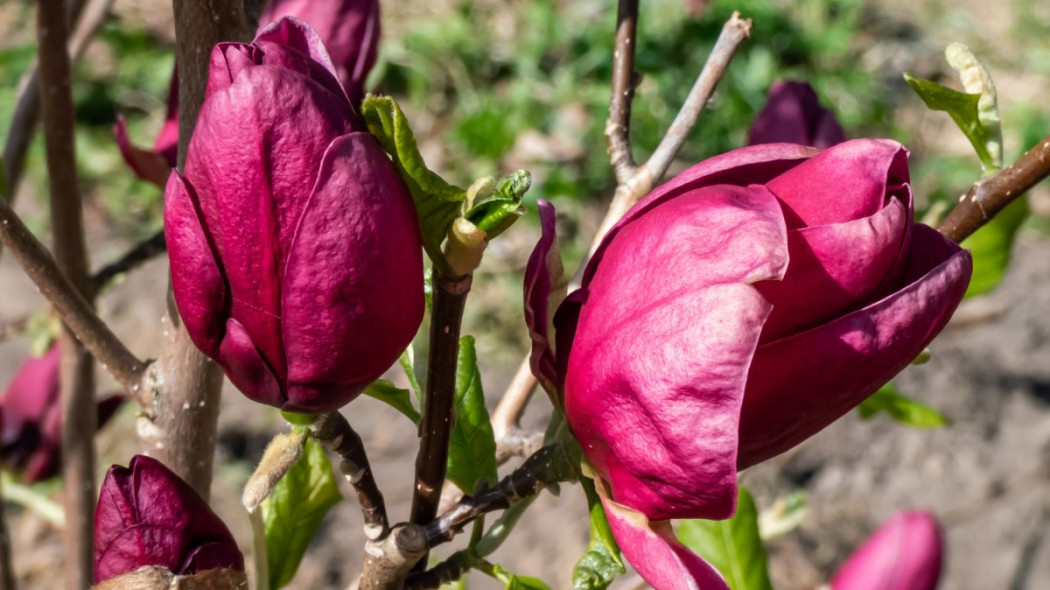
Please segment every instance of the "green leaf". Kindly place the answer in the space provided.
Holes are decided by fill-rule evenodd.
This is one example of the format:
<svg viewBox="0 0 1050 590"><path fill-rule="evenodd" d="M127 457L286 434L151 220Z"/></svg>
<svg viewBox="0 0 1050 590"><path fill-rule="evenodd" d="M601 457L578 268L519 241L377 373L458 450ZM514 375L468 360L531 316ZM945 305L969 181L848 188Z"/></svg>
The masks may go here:
<svg viewBox="0 0 1050 590"><path fill-rule="evenodd" d="M948 425L951 421L939 411L918 401L901 394L892 383L888 383L859 405L858 410L862 419L868 420L881 412L885 413L898 422L921 429L930 429L942 427Z"/></svg>
<svg viewBox="0 0 1050 590"><path fill-rule="evenodd" d="M973 146L985 171L998 168L995 159L988 149L989 139L988 130L982 123L977 109L982 95L959 92L929 80L918 78L906 72L904 76L905 80L924 102L929 109L948 113Z"/></svg>
<svg viewBox="0 0 1050 590"><path fill-rule="evenodd" d="M488 412L486 408L480 373L477 368L474 338L467 336L461 338L457 363L454 406L455 416L450 442L447 477L462 490L470 494L482 478L493 486L497 481L496 444Z"/></svg>
<svg viewBox="0 0 1050 590"><path fill-rule="evenodd" d="M391 98L370 95L363 100L361 111L369 130L391 156L408 188L416 208L424 248L432 261L444 271L444 260L441 250L441 245L452 223L460 215L461 203L466 199L466 191L447 182L427 167L420 154L414 135L406 118L397 103Z"/></svg>
<svg viewBox="0 0 1050 590"><path fill-rule="evenodd" d="M591 479L581 476L580 481L586 493L590 516L590 540L587 550L574 567L572 579L574 588L578 590L605 590L618 575L626 572L619 547L612 533L605 513Z"/></svg>
<svg viewBox="0 0 1050 590"><path fill-rule="evenodd" d="M414 369L414 353L411 343L399 357L399 363L408 380L416 399L421 401L423 398L423 392ZM425 283L429 285L429 274Z"/></svg>
<svg viewBox="0 0 1050 590"><path fill-rule="evenodd" d="M418 425L421 420L421 416L414 406L411 400L412 395L410 391L399 388L389 381L381 379L370 384L364 393L369 396L385 403L397 410Z"/></svg>
<svg viewBox="0 0 1050 590"><path fill-rule="evenodd" d="M699 520L682 520L677 527L677 536L684 544L698 553L713 565L722 573L732 590L772 590L767 569L767 556L759 534L757 509L751 496L742 486L739 490L737 512L731 519L719 521Z"/></svg>
<svg viewBox="0 0 1050 590"><path fill-rule="evenodd" d="M493 183L490 176L488 183L472 201L468 193L469 208L462 215L475 225L486 232L488 241L493 239L512 225L526 211L521 205L521 201L531 185L531 174L525 170L519 170Z"/></svg>
<svg viewBox="0 0 1050 590"><path fill-rule="evenodd" d="M330 461L322 446L312 439L307 441L302 457L284 476L261 506L264 521L270 580L270 588L275 590L289 583L293 577L308 545L315 535L325 514L342 499Z"/></svg>
<svg viewBox="0 0 1050 590"><path fill-rule="evenodd" d="M496 565L493 568L493 576L505 584L506 590L551 590L543 581L536 578L519 576L514 575L500 566Z"/></svg>
<svg viewBox="0 0 1050 590"><path fill-rule="evenodd" d="M1023 223L1031 214L1026 197L1022 197L1005 207L984 226L962 243L962 247L970 250L973 258L973 275L964 297L971 297L987 293L1000 283L1010 262L1014 244L1019 230Z"/></svg>

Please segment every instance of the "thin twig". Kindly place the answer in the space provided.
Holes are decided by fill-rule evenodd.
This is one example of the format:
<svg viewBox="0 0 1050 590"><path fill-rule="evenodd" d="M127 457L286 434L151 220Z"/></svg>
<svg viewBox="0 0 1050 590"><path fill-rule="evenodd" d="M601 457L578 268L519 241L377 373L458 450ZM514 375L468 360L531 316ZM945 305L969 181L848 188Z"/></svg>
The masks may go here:
<svg viewBox="0 0 1050 590"><path fill-rule="evenodd" d="M1016 199L1020 197L1050 174L1050 135L1014 163L992 176L975 183L941 222L938 229L946 237L958 243L964 240L989 221L1000 211Z"/></svg>
<svg viewBox="0 0 1050 590"><path fill-rule="evenodd" d="M25 272L37 286L41 293L53 306L61 319L77 338L107 369L110 374L131 394L138 393L147 365L134 356L96 314L92 307L58 266L54 259L44 246L40 243L8 205L0 199L0 241L13 253Z"/></svg>
<svg viewBox="0 0 1050 590"><path fill-rule="evenodd" d="M613 72L609 116L607 120L605 132L609 148L610 158L619 184L627 184L634 175L636 167L629 140L631 109L634 93L638 80L634 67L639 0L619 0L618 4L615 47L613 58Z"/></svg>
<svg viewBox="0 0 1050 590"><path fill-rule="evenodd" d="M91 279L92 287L96 292L101 290L112 280L118 276L125 273L150 260L155 256L166 251L167 247L163 229L149 238L135 245L118 259L106 265L93 275Z"/></svg>
<svg viewBox="0 0 1050 590"><path fill-rule="evenodd" d="M427 544L431 548L452 540L465 526L484 514L507 508L521 500L535 495L544 488L573 479L574 473L571 460L563 444L556 444L544 447L532 455L517 469L502 479L497 486L483 490L472 496L465 496L448 511L425 526Z"/></svg>
<svg viewBox="0 0 1050 590"><path fill-rule="evenodd" d="M3 163L10 190L9 202L13 202L24 170L25 159L40 113L39 86L39 74L35 65L23 76L18 87L18 96L9 131L5 141L3 153ZM78 59L83 53L88 43L103 21L106 13L113 0L71 0L66 7L70 22L76 22L69 43L69 51L72 61Z"/></svg>
<svg viewBox="0 0 1050 590"><path fill-rule="evenodd" d="M462 278L451 279L438 276L434 278L432 317L430 331L430 345L424 403L424 414L420 427L421 439L415 465L415 483L410 522L424 525L436 517L446 473L449 441L454 417L453 405L460 330L465 303L471 287L471 275Z"/></svg>
<svg viewBox="0 0 1050 590"><path fill-rule="evenodd" d="M64 0L39 0L37 14L37 32L40 87L40 113L44 132L49 186L50 216L53 229L55 261L78 293L88 298L85 302L90 308L90 283L74 145L75 122L72 95L71 64L66 45L68 34ZM95 464L94 441L96 421L92 359L70 330L65 328L59 342L62 353L60 388L62 430L62 471L67 524L64 537L67 588L78 590L93 584L93 534L95 498Z"/></svg>
<svg viewBox="0 0 1050 590"><path fill-rule="evenodd" d="M143 414L138 425L140 444L185 480L205 499L210 495L222 376L220 368L195 347L179 317L169 290L168 315L163 319L165 339L160 356L151 366L147 381L148 389ZM248 42L254 33L243 0L175 0L176 59L179 69L179 130L178 163L180 171L185 164L188 147L204 97L212 48L219 42L232 41Z"/></svg>
<svg viewBox="0 0 1050 590"><path fill-rule="evenodd" d="M539 450L543 444L544 432L530 432L519 429L515 429L506 433L497 442L497 449L496 454L497 464L501 465L513 457L527 457Z"/></svg>
<svg viewBox="0 0 1050 590"><path fill-rule="evenodd" d="M0 500L0 590L17 590L16 578L13 566L11 551L11 540L6 520L4 502Z"/></svg>
<svg viewBox="0 0 1050 590"><path fill-rule="evenodd" d="M390 530L384 499L375 479L361 438L345 418L337 412L330 412L319 416L317 421L310 428L314 438L332 452L340 456L341 460L340 469L356 492L363 516L366 536L371 540L377 540L386 536Z"/></svg>
<svg viewBox="0 0 1050 590"><path fill-rule="evenodd" d="M26 315L6 322L0 326L0 342L2 342L20 336L26 332L29 326L32 315Z"/></svg>
<svg viewBox="0 0 1050 590"><path fill-rule="evenodd" d="M588 255L582 260L569 286L570 291L578 288L587 263L608 232L638 200L645 196L665 173L690 132L740 46L750 37L751 21L734 13L724 26L707 60L675 120L648 161L640 166L635 166L629 142L630 111L636 79L633 67L637 27L638 0L620 0L618 9L616 45L613 60L613 87L606 130L610 156L618 184L610 205L592 241ZM497 407L493 422L500 442L499 431L508 432L515 429L538 383L526 356Z"/></svg>

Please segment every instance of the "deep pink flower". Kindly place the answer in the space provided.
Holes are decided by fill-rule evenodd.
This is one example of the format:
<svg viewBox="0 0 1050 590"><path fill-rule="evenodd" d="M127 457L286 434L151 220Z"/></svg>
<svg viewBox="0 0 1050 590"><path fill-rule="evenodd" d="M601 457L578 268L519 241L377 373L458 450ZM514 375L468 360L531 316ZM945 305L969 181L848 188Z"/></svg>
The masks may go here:
<svg viewBox="0 0 1050 590"><path fill-rule="evenodd" d="M378 0L272 0L260 20L260 32L270 24L286 16L298 18L314 28L327 49L340 82L356 107L365 94L364 83L376 61L380 34L380 16ZM172 75L165 121L152 149L144 149L134 145L128 137L126 120L120 115L114 127L114 134L123 158L139 178L161 187L165 186L171 169L176 165L178 137L178 82L176 69Z"/></svg>
<svg viewBox="0 0 1050 590"><path fill-rule="evenodd" d="M60 351L55 345L45 356L25 361L13 378L0 403L2 411L2 429L0 433L0 457L8 468L18 472L21 478L29 484L51 478L60 472L61 458ZM124 396L112 395L100 401L98 405L98 426L103 426L114 414L124 400Z"/></svg>
<svg viewBox="0 0 1050 590"><path fill-rule="evenodd" d="M833 113L822 106L813 88L807 83L787 80L776 83L771 89L766 103L751 127L749 145L773 143L793 143L825 149L846 140L844 132Z"/></svg>
<svg viewBox="0 0 1050 590"><path fill-rule="evenodd" d="M927 226L913 224L906 149L893 141L856 139L821 152L793 144L768 144L736 150L693 166L643 199L608 233L586 269L581 288L563 303L555 316L557 352L542 348L552 339L545 324L533 321L534 369L544 382L562 383L567 418L588 459L608 484L613 530L621 537L647 519L658 522L634 535L649 545L624 548L625 554L658 589L676 587L651 578L696 580L697 565L684 561L681 546L660 544L658 521L676 518L726 519L735 509L737 472L801 443L857 405L911 362L946 324L963 295L972 270L971 256ZM546 255L535 252L526 273L526 307L540 310L546 294L529 288Z"/></svg>
<svg viewBox="0 0 1050 590"><path fill-rule="evenodd" d="M200 349L219 362L232 382L251 399L289 410L309 412L330 411L345 405L388 368L411 340L421 322L424 308L421 240L412 199L386 154L364 127L339 84L332 65L316 33L302 22L288 17L262 32L252 44L219 44L213 52L207 95L190 147L184 177L173 172L165 193L165 227L176 303L190 335Z"/></svg>
<svg viewBox="0 0 1050 590"><path fill-rule="evenodd" d="M366 78L376 62L380 35L380 10L378 0L273 0L259 20L264 26L286 16L296 17L313 27L318 33L330 55L340 81L354 104L359 104L364 95Z"/></svg>
<svg viewBox="0 0 1050 590"><path fill-rule="evenodd" d="M140 455L132 458L129 467L111 466L103 481L95 514L94 562L96 583L134 571L144 566L160 566L177 575L189 575L216 568L244 571L244 560L228 528L193 489L156 459Z"/></svg>
<svg viewBox="0 0 1050 590"><path fill-rule="evenodd" d="M855 551L835 575L831 584L831 590L934 590L939 582L943 558L943 541L941 529L935 517L927 512L914 511L899 513L880 527L859 549Z"/></svg>

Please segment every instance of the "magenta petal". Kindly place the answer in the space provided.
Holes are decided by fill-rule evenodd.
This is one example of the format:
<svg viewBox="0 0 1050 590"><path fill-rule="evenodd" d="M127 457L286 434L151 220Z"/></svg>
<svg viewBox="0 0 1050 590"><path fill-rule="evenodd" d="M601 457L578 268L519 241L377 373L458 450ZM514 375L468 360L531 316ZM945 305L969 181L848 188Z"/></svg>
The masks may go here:
<svg viewBox="0 0 1050 590"><path fill-rule="evenodd" d="M323 401L328 410L343 406L386 370L415 335L424 311L422 250L415 211L410 196L386 154L369 133L354 133L334 140L324 157L313 193L305 208L288 254L283 284L282 323L287 347L289 384L324 385L330 390ZM290 397L289 403L296 406L302 401Z"/></svg>
<svg viewBox="0 0 1050 590"><path fill-rule="evenodd" d="M787 237L777 201L765 189L720 186L702 189L661 205L623 229L606 251L604 261L579 297L585 297L570 355L565 385L567 417L588 458L610 482L613 498L654 518L728 518L736 502L736 462L738 423L748 369L771 306L750 283L782 277L787 263Z"/></svg>
<svg viewBox="0 0 1050 590"><path fill-rule="evenodd" d="M291 16L287 16L265 26L256 36L254 44L270 48L269 43L277 44L282 50L286 47L300 52L327 70L335 84L333 90L342 93L342 86L338 84L338 74L322 38L309 24L297 18ZM316 80L328 87L327 80Z"/></svg>
<svg viewBox="0 0 1050 590"><path fill-rule="evenodd" d="M556 212L552 204L544 200L537 200L537 206L541 223L541 236L529 258L525 271L524 288L524 315L532 343L530 362L533 373L550 395L557 396L559 380L550 328L554 309L550 309L551 295L552 288L563 272L563 268L557 246L556 225ZM551 276L554 272L559 276Z"/></svg>
<svg viewBox="0 0 1050 590"><path fill-rule="evenodd" d="M183 322L193 342L206 354L213 357L218 353L226 311L227 293L223 275L216 261L209 238L202 226L196 196L190 187L177 171L172 171L165 192L165 235L170 261L172 289Z"/></svg>
<svg viewBox="0 0 1050 590"><path fill-rule="evenodd" d="M760 282L757 286L774 307L763 332L762 341L767 342L823 323L870 301L901 255L910 224L910 218L902 202L894 199L884 208L872 216L842 223L804 228L788 231L790 263L783 281Z"/></svg>
<svg viewBox="0 0 1050 590"><path fill-rule="evenodd" d="M774 85L770 91L766 104L756 118L750 131L749 145L773 143L792 143L812 146L823 149L845 141L845 135L832 113L822 106L814 90L809 84L795 81L782 81Z"/></svg>
<svg viewBox="0 0 1050 590"><path fill-rule="evenodd" d="M272 0L260 20L261 24L269 23L283 16L293 16L304 21L314 28L325 43L341 82L355 104L359 102L363 92L363 86L369 72L375 64L380 32L378 0Z"/></svg>
<svg viewBox="0 0 1050 590"><path fill-rule="evenodd" d="M204 103L192 140L185 175L192 179L202 212L230 290L230 314L242 324L261 353L282 381L286 372L280 315L280 282L287 251L317 175L321 158L333 139L351 131L347 102L299 73L273 66L260 66L244 70L227 90L213 95Z"/></svg>
<svg viewBox="0 0 1050 590"><path fill-rule="evenodd" d="M870 216L882 209L890 198L896 197L902 200L911 212L910 190L906 187L909 180L906 149L898 143L890 140L858 139L842 143L823 151L818 155L778 176L766 185L783 203L789 227L823 225L848 221Z"/></svg>
<svg viewBox="0 0 1050 590"><path fill-rule="evenodd" d="M666 183L656 188L627 212L621 220L607 233L588 264L582 283L585 287L604 256L605 249L622 229L664 202L674 199L689 191L720 184L741 185L763 184L818 153L813 148L792 144L766 144L742 148L707 159L687 169Z"/></svg>
<svg viewBox="0 0 1050 590"><path fill-rule="evenodd" d="M681 544L675 537L670 523L666 521L652 522L643 514L625 506L603 498L602 503L612 531L625 558L644 579L656 590L729 590L729 586L717 569Z"/></svg>
<svg viewBox="0 0 1050 590"><path fill-rule="evenodd" d="M920 225L914 228L909 251L921 259L911 261L909 271L916 279L902 289L862 309L808 331L762 345L755 354L745 396L741 421L739 467L743 469L781 453L816 433L857 405L909 364L945 326L961 300L973 272L970 254L951 244L929 227ZM924 250L948 256L939 259L923 254Z"/></svg>
<svg viewBox="0 0 1050 590"><path fill-rule="evenodd" d="M216 356L232 384L248 397L253 400L280 408L287 401L272 368L265 361L243 326L235 318L229 318L226 323L226 332Z"/></svg>
<svg viewBox="0 0 1050 590"><path fill-rule="evenodd" d="M159 187L163 188L167 182L172 166L161 154L155 151L140 148L132 143L128 137L126 120L123 115L119 115L113 129L114 136L118 147L124 160L138 177Z"/></svg>
<svg viewBox="0 0 1050 590"><path fill-rule="evenodd" d="M220 553L214 546L219 543L227 547L222 553L231 568L243 571L243 560L228 529L193 489L157 460L143 456L135 456L127 468L112 466L102 484L95 514L95 583L121 575L145 565L161 566L177 574L191 574L197 571L189 558L203 546L211 556Z"/></svg>
<svg viewBox="0 0 1050 590"><path fill-rule="evenodd" d="M859 549L855 551L835 575L831 583L831 590L933 590L938 586L943 560L943 540L939 524L931 514L917 511L899 513L880 527Z"/></svg>
<svg viewBox="0 0 1050 590"><path fill-rule="evenodd" d="M11 381L3 398L3 421L0 442L3 446L5 455L18 449L11 449L6 447L32 444L39 440L42 423L49 409L59 403L60 369L61 354L58 346L54 345L43 357L28 359L21 365ZM31 434L27 429L34 430Z"/></svg>

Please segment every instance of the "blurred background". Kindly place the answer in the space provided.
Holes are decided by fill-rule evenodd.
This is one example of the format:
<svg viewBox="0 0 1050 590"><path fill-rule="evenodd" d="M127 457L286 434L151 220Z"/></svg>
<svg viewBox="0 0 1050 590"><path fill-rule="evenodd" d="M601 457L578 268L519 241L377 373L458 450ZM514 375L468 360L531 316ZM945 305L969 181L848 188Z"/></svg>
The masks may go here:
<svg viewBox="0 0 1050 590"><path fill-rule="evenodd" d="M807 504L799 526L768 543L775 586L781 590L815 589L877 524L899 509L926 508L941 517L948 534L948 564L942 590L1032 590L1050 587L1050 247L1050 190L1044 185L992 237L981 291L965 302L949 329L933 344L931 362L905 370L895 387L948 417L946 426L918 430L881 414L864 421L855 412L797 449L742 475L762 509L786 499ZM1007 163L1050 133L1050 1L1035 0L643 0L636 67L644 75L634 104L631 137L640 161L655 147L688 92L722 24L735 9L754 21L753 30L671 170L746 144L747 131L772 82L787 78L808 81L852 137L891 137L911 149L913 187L921 206L955 199L980 175L977 157L947 115L928 111L902 80L903 71L959 87L941 52L948 43L961 40L986 63L998 88ZM383 42L370 86L401 101L429 165L461 186L480 176L527 168L534 175L528 203L540 197L555 202L567 268L582 257L615 187L603 135L608 102L615 6L614 0L393 0L382 2ZM132 141L149 146L162 123L174 57L170 1L114 0L110 15L75 70L76 142L91 257L96 268L162 227L162 193L133 175L119 155L111 130L118 114L126 116ZM491 411L527 349L521 307L522 269L539 231L531 214L489 248L470 297L464 334L474 334ZM515 573L539 577L555 588L571 587L570 572L587 542L586 504L579 488L564 486L559 498L545 493L494 560ZM277 411L248 402L229 386L224 394L213 501L248 552L251 531L239 505L240 489L270 438L284 427ZM406 518L417 438L409 420L375 400L362 398L343 411L363 435L394 520ZM168 268L161 256L112 287L100 297L100 312L140 356L157 355ZM0 263L0 390L52 328L42 298L8 255ZM350 498L331 511L290 588L345 588L360 565L361 525L358 508ZM35 511L15 503L7 511L22 588L58 588L61 556L58 531ZM20 77L35 61L32 2L0 0L0 137L8 131ZM49 244L42 138L32 145L16 208L35 232ZM134 409L129 403L98 438L100 471L137 453ZM549 411L542 394L533 400L524 424L540 430ZM57 499L55 481L28 489L33 498ZM497 588L493 580L471 576L470 588ZM614 588L640 588L638 577L625 576ZM99 392L116 389L106 376Z"/></svg>

